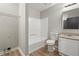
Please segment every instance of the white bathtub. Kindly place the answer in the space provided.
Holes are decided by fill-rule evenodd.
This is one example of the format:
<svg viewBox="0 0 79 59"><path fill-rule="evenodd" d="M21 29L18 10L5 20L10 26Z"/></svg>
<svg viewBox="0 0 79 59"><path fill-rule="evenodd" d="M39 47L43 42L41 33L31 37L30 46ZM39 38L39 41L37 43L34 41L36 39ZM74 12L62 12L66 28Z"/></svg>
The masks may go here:
<svg viewBox="0 0 79 59"><path fill-rule="evenodd" d="M40 37L41 36L30 36L29 39L29 45L35 44L36 43L42 41Z"/></svg>
<svg viewBox="0 0 79 59"><path fill-rule="evenodd" d="M31 53L36 50L44 46L45 44L45 40L47 39L43 38L39 37L41 36L30 36L29 39L29 53Z"/></svg>

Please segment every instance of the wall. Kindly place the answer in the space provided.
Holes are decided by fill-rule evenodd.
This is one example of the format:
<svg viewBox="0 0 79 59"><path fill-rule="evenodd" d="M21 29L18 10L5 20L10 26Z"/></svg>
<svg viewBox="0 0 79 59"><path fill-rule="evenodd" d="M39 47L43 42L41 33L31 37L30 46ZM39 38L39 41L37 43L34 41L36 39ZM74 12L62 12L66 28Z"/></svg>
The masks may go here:
<svg viewBox="0 0 79 59"><path fill-rule="evenodd" d="M19 8L18 9L19 4L17 3L0 3L0 13L5 13L18 16L18 12Z"/></svg>
<svg viewBox="0 0 79 59"><path fill-rule="evenodd" d="M48 27L49 27L48 31L49 33L52 32L57 32L61 33L63 31L65 33L74 33L78 34L79 30L72 30L70 29L66 30L68 29L63 29L62 26L63 26L62 22L63 14L65 13L69 13L69 16L67 17L79 16L79 12L78 14L79 10L79 4L74 5L69 7L64 8L65 5L67 5L63 3L59 3L51 7L46 10L45 10L40 13L41 17L41 18L48 17Z"/></svg>
<svg viewBox="0 0 79 59"><path fill-rule="evenodd" d="M63 14L64 15L62 16L67 15L67 17L74 17L79 16L79 8L76 9L64 12Z"/></svg>
<svg viewBox="0 0 79 59"><path fill-rule="evenodd" d="M59 3L51 7L46 10L43 11L39 14L41 14L41 18L49 17L48 18L48 32L50 33L51 32L56 33L56 32L60 33L62 31L61 24L62 13L63 5L62 3Z"/></svg>
<svg viewBox="0 0 79 59"><path fill-rule="evenodd" d="M7 48L9 47L13 48L18 46L18 4L13 4L9 3L11 4L7 3L0 3L0 48Z"/></svg>
<svg viewBox="0 0 79 59"><path fill-rule="evenodd" d="M48 39L48 18L41 18L41 39L44 40Z"/></svg>
<svg viewBox="0 0 79 59"><path fill-rule="evenodd" d="M29 17L38 18L40 18L40 12L34 9L32 9L28 4L29 9L28 7L29 11Z"/></svg>
<svg viewBox="0 0 79 59"><path fill-rule="evenodd" d="M27 54L28 52L28 12L27 14L28 10L28 5L24 3L20 3L19 6L19 17L20 15L19 24L19 46L24 53Z"/></svg>

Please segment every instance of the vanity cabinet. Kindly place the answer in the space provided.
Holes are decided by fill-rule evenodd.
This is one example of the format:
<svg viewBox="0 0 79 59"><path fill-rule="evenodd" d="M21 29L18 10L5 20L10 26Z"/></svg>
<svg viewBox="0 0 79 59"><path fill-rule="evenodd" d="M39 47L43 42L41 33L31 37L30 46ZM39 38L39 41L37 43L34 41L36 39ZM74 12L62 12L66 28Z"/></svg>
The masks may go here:
<svg viewBox="0 0 79 59"><path fill-rule="evenodd" d="M78 40L74 40L66 38L59 38L59 52L63 53L64 55L73 56L79 56L79 41Z"/></svg>

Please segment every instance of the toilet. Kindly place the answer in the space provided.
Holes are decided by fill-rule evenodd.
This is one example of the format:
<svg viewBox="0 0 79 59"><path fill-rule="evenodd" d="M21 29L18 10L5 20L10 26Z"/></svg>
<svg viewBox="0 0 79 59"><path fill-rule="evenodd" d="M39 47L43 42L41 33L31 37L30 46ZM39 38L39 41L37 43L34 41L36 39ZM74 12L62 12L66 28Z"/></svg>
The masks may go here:
<svg viewBox="0 0 79 59"><path fill-rule="evenodd" d="M54 45L55 47L55 41L56 41L58 37L58 33L50 33L50 39L47 40L46 43L48 46L48 52L53 52L55 49Z"/></svg>

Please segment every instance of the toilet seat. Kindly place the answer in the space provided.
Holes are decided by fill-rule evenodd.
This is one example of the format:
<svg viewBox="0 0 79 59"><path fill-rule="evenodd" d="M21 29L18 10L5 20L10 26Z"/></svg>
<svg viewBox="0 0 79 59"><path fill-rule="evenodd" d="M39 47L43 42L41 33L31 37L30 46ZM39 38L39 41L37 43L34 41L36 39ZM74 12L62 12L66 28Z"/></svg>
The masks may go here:
<svg viewBox="0 0 79 59"><path fill-rule="evenodd" d="M55 40L48 40L45 42L49 45L54 45L55 44Z"/></svg>

